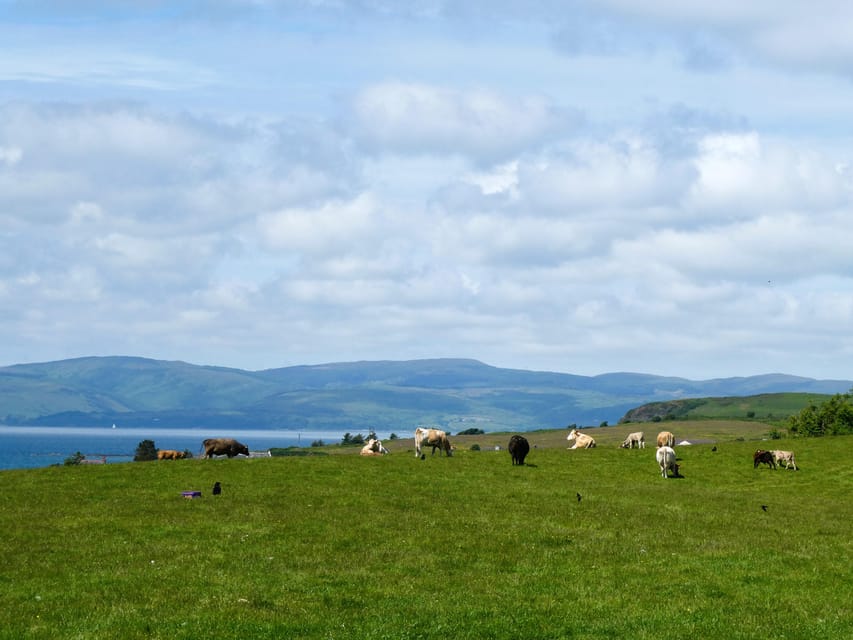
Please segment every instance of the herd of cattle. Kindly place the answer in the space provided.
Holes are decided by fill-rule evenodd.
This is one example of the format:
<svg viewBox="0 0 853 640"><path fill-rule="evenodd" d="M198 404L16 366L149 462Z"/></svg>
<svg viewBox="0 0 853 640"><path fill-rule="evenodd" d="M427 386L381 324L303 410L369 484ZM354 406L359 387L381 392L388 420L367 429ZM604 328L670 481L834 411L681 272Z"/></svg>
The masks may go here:
<svg viewBox="0 0 853 640"><path fill-rule="evenodd" d="M672 432L662 431L657 435L655 455L662 477L681 477L675 449L675 438ZM437 449L448 457L452 455L453 449L446 432L438 429L417 427L414 434L415 450L415 457L425 459L424 449L431 446L433 455ZM211 438L203 441L203 457L208 459L224 455L230 458L240 455L249 456L249 450L247 446L232 438ZM781 468L798 470L793 452L789 451L758 449L753 456L754 469L763 464L774 469ZM514 434L510 439L508 446L513 465L523 465L530 450L530 444L524 436ZM588 449L596 447L595 439L574 428L567 436L567 441L575 441L571 449ZM381 456L389 453L380 440L371 437L359 453L363 456ZM645 449L644 432L634 432L629 434L619 447ZM173 450L159 450L157 460L177 460L185 457L185 453Z"/></svg>

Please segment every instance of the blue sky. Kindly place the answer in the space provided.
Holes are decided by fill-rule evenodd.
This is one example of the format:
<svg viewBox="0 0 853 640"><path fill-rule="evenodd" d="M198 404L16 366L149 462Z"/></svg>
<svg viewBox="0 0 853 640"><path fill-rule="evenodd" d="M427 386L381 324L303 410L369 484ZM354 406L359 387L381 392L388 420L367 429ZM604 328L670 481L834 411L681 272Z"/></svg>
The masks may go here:
<svg viewBox="0 0 853 640"><path fill-rule="evenodd" d="M425 1L27 2L0 2L0 365L94 355L132 355L252 369L339 361L468 356L498 366L588 374L633 370L698 379L780 372L820 378L853 378L853 167L853 8L842 2L506 1Z"/></svg>

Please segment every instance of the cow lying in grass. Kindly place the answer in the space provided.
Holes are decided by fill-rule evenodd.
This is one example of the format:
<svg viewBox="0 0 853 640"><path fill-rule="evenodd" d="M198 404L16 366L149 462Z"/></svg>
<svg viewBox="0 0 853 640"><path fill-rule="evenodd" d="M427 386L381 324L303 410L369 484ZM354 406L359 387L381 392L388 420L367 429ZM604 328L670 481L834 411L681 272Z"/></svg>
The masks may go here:
<svg viewBox="0 0 853 640"><path fill-rule="evenodd" d="M360 455L365 456L379 456L389 454L388 450L383 446L380 440L371 438L361 450Z"/></svg>
<svg viewBox="0 0 853 640"><path fill-rule="evenodd" d="M175 460L182 459L186 457L186 453L173 450L159 450L157 454L157 460Z"/></svg>
<svg viewBox="0 0 853 640"><path fill-rule="evenodd" d="M758 468L759 464L763 463L772 468L775 469L776 467L775 459L770 451L763 450L759 449L760 450L756 450L753 456L754 468Z"/></svg>
<svg viewBox="0 0 853 640"><path fill-rule="evenodd" d="M794 453L790 451L772 450L770 452L775 462L778 466L778 468L782 468L782 463L785 462L785 469L793 468L795 471L798 470L794 457Z"/></svg>
<svg viewBox="0 0 853 640"><path fill-rule="evenodd" d="M594 448L596 444L595 440L590 436L582 433L577 429L573 429L567 437L567 441L575 440L575 444L570 449L582 448L583 449Z"/></svg>

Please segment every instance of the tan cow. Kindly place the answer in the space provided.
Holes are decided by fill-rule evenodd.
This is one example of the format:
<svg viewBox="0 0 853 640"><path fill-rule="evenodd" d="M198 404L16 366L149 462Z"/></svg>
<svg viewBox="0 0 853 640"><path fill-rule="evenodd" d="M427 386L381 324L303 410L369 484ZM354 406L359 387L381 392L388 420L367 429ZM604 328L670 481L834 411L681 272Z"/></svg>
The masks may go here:
<svg viewBox="0 0 853 640"><path fill-rule="evenodd" d="M625 439L620 445L621 448L633 448L636 443L637 448L645 448L644 432L635 432L628 435Z"/></svg>
<svg viewBox="0 0 853 640"><path fill-rule="evenodd" d="M575 440L575 444L570 449L582 448L583 449L594 448L596 444L595 440L590 436L582 433L577 429L573 429L567 437L567 440Z"/></svg>
<svg viewBox="0 0 853 640"><path fill-rule="evenodd" d="M656 442L658 447L666 446L669 447L673 447L675 443L675 438L672 432L666 431L661 431L657 436Z"/></svg>
<svg viewBox="0 0 853 640"><path fill-rule="evenodd" d="M360 456L381 456L389 453L387 449L382 444L380 440L371 438L364 447L360 451Z"/></svg>
<svg viewBox="0 0 853 640"><path fill-rule="evenodd" d="M416 457L422 457L422 446L431 446L433 456L437 447L440 452L444 451L449 458L452 454L452 448L447 436L446 432L442 430L417 427L414 434L416 453Z"/></svg>
<svg viewBox="0 0 853 640"><path fill-rule="evenodd" d="M186 455L185 452L181 452L174 450L159 450L157 454L157 460L176 460L185 458Z"/></svg>
<svg viewBox="0 0 853 640"><path fill-rule="evenodd" d="M794 453L790 451L772 450L770 452L779 468L782 468L782 463L785 462L785 470L793 467L794 471L798 470L797 466L795 462Z"/></svg>

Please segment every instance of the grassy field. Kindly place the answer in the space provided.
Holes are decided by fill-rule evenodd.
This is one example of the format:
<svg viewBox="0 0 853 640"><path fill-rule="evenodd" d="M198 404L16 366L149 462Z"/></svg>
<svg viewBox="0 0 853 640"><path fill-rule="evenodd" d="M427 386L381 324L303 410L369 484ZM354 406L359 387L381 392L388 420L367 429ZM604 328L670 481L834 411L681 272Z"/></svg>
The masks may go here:
<svg viewBox="0 0 853 640"><path fill-rule="evenodd" d="M717 443L678 447L684 479L662 480L654 461L654 449L623 451L615 444L638 424L596 430L597 449L566 451L565 431L527 433L534 448L525 467L513 467L505 450L506 435L454 438L455 456L415 459L411 439L394 441L391 456L370 459L354 455L134 463L0 472L0 527L5 561L0 569L1 638L726 638L853 638L853 498L853 439L846 437L758 442L767 424L694 422L665 424L680 438L713 438ZM795 450L801 472L752 469L751 453L759 446ZM184 500L181 490L202 490L202 499ZM214 481L222 481L223 495L209 495Z"/></svg>

